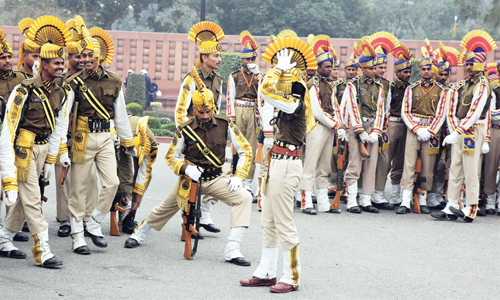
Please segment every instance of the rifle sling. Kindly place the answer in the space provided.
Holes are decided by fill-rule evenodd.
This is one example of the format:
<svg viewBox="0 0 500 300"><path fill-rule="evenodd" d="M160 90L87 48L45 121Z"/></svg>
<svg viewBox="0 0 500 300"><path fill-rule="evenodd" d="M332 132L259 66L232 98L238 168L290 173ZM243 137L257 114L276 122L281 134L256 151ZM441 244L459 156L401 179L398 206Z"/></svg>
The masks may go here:
<svg viewBox="0 0 500 300"><path fill-rule="evenodd" d="M101 117L102 117L108 122L111 118L108 112L102 105L92 92L86 85L84 81L79 77L76 77L73 81L76 85L80 87L80 91L81 91L84 97L91 105Z"/></svg>
<svg viewBox="0 0 500 300"><path fill-rule="evenodd" d="M33 92L37 98L39 98L41 101L42 106L46 117L50 127L51 127L51 132L54 132L55 124L55 116L49 101L46 95L40 87L35 89L34 88Z"/></svg>

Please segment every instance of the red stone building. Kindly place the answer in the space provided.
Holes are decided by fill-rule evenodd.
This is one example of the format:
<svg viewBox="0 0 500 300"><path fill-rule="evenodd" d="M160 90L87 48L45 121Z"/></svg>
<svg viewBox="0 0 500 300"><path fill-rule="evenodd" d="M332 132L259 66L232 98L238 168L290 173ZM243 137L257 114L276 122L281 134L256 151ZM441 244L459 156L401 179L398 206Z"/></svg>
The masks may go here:
<svg viewBox="0 0 500 300"><path fill-rule="evenodd" d="M142 69L146 69L151 78L156 78L163 95L158 100L162 102L162 111L173 114L176 99L178 95L182 79L196 62L198 54L198 45L188 39L187 34L132 32L108 31L115 45L115 55L110 69L125 78L128 68L137 73ZM331 39L341 63L347 59L352 52L354 39ZM7 37L8 42L12 44L14 50L15 64L17 64L17 58L19 54L19 48L24 38L16 27L2 27ZM227 36L221 43L223 51L240 52L241 48L237 36ZM423 41L401 41L413 52L416 58L421 58L420 48L424 45ZM393 57L389 55L388 64L387 79L391 80L394 78ZM255 37L260 46L258 50L263 51L269 44L269 37ZM463 78L463 72L461 68L454 68L450 80L455 81ZM496 50L488 55L488 62L500 61L500 50ZM460 41L446 41L442 43L460 49ZM258 63L261 70L266 70L270 65L258 59ZM430 41L434 49L438 47L438 41ZM342 63L340 76L344 76Z"/></svg>

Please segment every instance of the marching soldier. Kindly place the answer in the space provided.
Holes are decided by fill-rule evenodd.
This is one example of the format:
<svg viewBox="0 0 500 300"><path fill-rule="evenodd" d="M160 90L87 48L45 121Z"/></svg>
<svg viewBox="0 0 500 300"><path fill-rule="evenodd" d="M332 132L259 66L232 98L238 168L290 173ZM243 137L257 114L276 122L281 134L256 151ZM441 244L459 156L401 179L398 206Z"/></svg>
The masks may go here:
<svg viewBox="0 0 500 300"><path fill-rule="evenodd" d="M401 202L400 191L400 184L404 166L404 157L406 141L407 128L401 116L401 112L402 104L406 89L410 85L409 81L412 73L412 66L411 62L412 54L404 44L400 43L399 47L393 50L392 54L396 59L394 66L397 78L390 86L391 97L388 97L386 111L388 122L389 152L388 160L390 165L390 176L392 187L392 191L389 200L389 204L399 206Z"/></svg>
<svg viewBox="0 0 500 300"><path fill-rule="evenodd" d="M19 22L18 27L22 34L26 38L20 47L18 65L18 71L19 71L26 75L27 78L31 78L35 76L38 72L40 65L40 45L34 41L28 38L28 30L34 21L34 20L29 18L25 18Z"/></svg>
<svg viewBox="0 0 500 300"><path fill-rule="evenodd" d="M132 235L125 243L125 248L135 248L143 241L147 233L151 228L160 231L171 218L178 212L180 208L184 209L189 199L181 196L190 193L184 190L186 185L190 186L189 181L200 181L201 193L216 198L231 206L231 228L225 249L225 261L242 266L249 266L251 262L244 258L240 251L240 245L244 232L249 225L251 210L252 196L248 191L242 188L243 181L248 173L252 159L251 147L233 122L226 116L215 114L213 96L212 91L205 86L195 67L190 75L197 87L192 96L192 107L195 117L190 119L179 126L177 131L166 155L167 164L172 167L176 175L183 175L161 203L153 209L146 219L137 227ZM222 166L225 159L225 152L227 140L232 143L239 156L238 165L235 173L228 182L223 175Z"/></svg>
<svg viewBox="0 0 500 300"><path fill-rule="evenodd" d="M61 180L62 172L63 168L60 162L60 157L59 155L55 165L56 188L57 220L61 223L58 232L58 237L67 237L71 234L70 215L68 204L69 196L72 187L71 182L71 168L67 168L63 188L58 187ZM84 62L81 56L82 48L81 43L93 42L91 38L84 39L80 37L81 33L79 33L77 24L85 24L79 15L74 19L70 19L66 24L74 42L71 46L67 47L68 70L64 73L63 78L64 81L75 74L83 70L84 66ZM98 194L97 181L97 172L94 163L90 171L89 186L85 200L85 214L83 218L85 227L90 218L90 215L97 205ZM63 138L67 141L67 137L70 132L63 134ZM71 113L70 109L67 113Z"/></svg>
<svg viewBox="0 0 500 300"><path fill-rule="evenodd" d="M385 210L393 210L394 206L385 199L384 194L385 187L387 180L387 176L390 169L389 150L390 145L389 141L387 113L388 102L389 102L392 96L390 87L392 82L384 78L387 70L387 55L399 46L399 42L397 38L388 32L376 32L368 38L377 55L377 66L375 78L381 82L384 92L384 106L386 111L386 115L384 119L384 124L381 139L379 139L379 147L376 172L375 177L375 191L372 198L372 203L374 207Z"/></svg>
<svg viewBox="0 0 500 300"><path fill-rule="evenodd" d="M490 82L491 90L490 119L491 121L490 128L490 135L489 152L485 154L483 160L485 161L484 168L484 192L486 195L486 214L496 214L496 193L497 183L496 185L498 168L500 164L500 91L499 78L497 68L497 63L490 63L492 64L487 64L488 78Z"/></svg>
<svg viewBox="0 0 500 300"><path fill-rule="evenodd" d="M199 57L196 66L199 76L207 88L212 91L214 104L214 109L216 114L220 112L222 97L222 78L216 71L220 66L221 60L221 49L220 40L226 38L221 27L212 22L205 21L196 24L192 27L189 33L189 39L200 44ZM194 117L192 98L193 93L196 89L196 85L193 77L189 74L185 76L181 87L175 109L175 121L177 127L184 122ZM201 227L210 232L217 233L221 230L214 226L214 222L211 218L212 202L217 200L208 197L203 199L201 207L202 215L200 222Z"/></svg>
<svg viewBox="0 0 500 300"><path fill-rule="evenodd" d="M360 54L359 63L363 76L354 78L350 81L347 86L343 101L345 103L349 116L350 127L349 134L349 162L346 173L346 182L348 194L347 211L354 213L360 213L363 211L374 213L378 213L378 209L372 206L371 201L372 196L375 190L375 176L378 152L378 141L382 133L384 117L384 92L381 83L375 78L377 59L375 51L368 40L362 38L358 43L358 51ZM361 174L363 171L363 184L360 199L361 208L358 206L357 199L358 180ZM366 146L366 152L362 149ZM357 144L354 140L358 140ZM369 157L369 160L364 160Z"/></svg>
<svg viewBox="0 0 500 300"><path fill-rule="evenodd" d="M328 198L328 178L332 157L332 146L334 142L336 130L339 130L339 138L343 139L345 136L345 129L339 129L341 122L339 111L339 105L335 95L335 89L329 80L329 78L334 60L331 52L330 37L325 35L317 35L310 43L316 56L316 61L318 65L316 75L311 78L307 84L317 125L306 136L306 151L304 157L304 167L302 176L299 185L301 192L301 200L303 212L307 214L314 215L318 212L325 212L329 211L330 205ZM316 183L317 193L317 211L314 209L311 196L313 191L314 183Z"/></svg>
<svg viewBox="0 0 500 300"><path fill-rule="evenodd" d="M468 79L455 90L451 90L447 116L448 127L451 133L444 139L443 144L451 144L451 164L449 173L448 194L448 203L442 211L432 214L434 218L454 220L460 217L466 222L472 222L477 214L479 193L479 180L478 173L482 149L489 151L489 142L486 138L488 112L490 107L490 98L491 90L488 80L484 75L484 63L486 59L486 53L497 48L496 44L488 33L481 30L474 30L465 35L461 43L462 47L467 51L464 56L465 65L467 69ZM465 179L466 190L466 201L467 205L460 209L458 203L462 183ZM475 148L481 147L481 150Z"/></svg>
<svg viewBox="0 0 500 300"><path fill-rule="evenodd" d="M68 30L62 21L52 16L41 16L31 26L27 37L41 45L42 73L35 78L25 80L16 88L16 92L11 94L8 104L6 118L11 122L5 122L1 134L2 138L8 137L16 153L15 162L17 169L17 179L19 187L19 200L10 197L9 192L16 190L12 187L16 182L12 179L4 180L4 187L7 192L7 199L13 205L5 221L0 237L0 255L15 258L25 258L26 254L16 248L12 244L12 236L21 229L26 218L35 242L32 250L36 265L52 268L62 265L62 261L52 254L48 242L48 225L42 214L41 207L41 197L38 178L42 172L45 182L49 179L54 170L54 166L58 152L62 153L60 157L61 164L68 167L71 163L68 156L66 144L61 143L61 138L69 120L66 117L66 112L73 99L74 95L69 85L63 83L61 87L56 79L62 77L64 69L64 47L71 42Z"/></svg>
<svg viewBox="0 0 500 300"><path fill-rule="evenodd" d="M407 88L403 99L401 116L407 128L403 174L401 179L402 197L402 201L400 206L395 213L400 214L405 214L410 212L415 177L417 156L419 152L422 160L422 167L421 174L426 180L420 185L423 193L419 195L419 203L421 213L426 214L430 212L427 206L427 192L432 189L432 185L435 161L439 152L440 145L439 132L445 119L447 95L445 87L433 79L432 66L432 58L428 50L422 46L422 58L419 64L420 80L411 85Z"/></svg>
<svg viewBox="0 0 500 300"><path fill-rule="evenodd" d="M261 131L260 117L257 105L258 97L258 88L261 77L258 66L254 63L256 61L258 44L248 31L242 31L239 36L239 41L243 46L241 53L242 68L234 72L229 76L227 92L227 114L240 130L252 147L252 153L254 158L258 146L257 141L257 136ZM255 171L255 162L252 162L248 176L244 183L244 187L253 195L251 187Z"/></svg>
<svg viewBox="0 0 500 300"><path fill-rule="evenodd" d="M132 131L134 135L136 151L137 155L132 157L123 151L119 152L118 174L120 181L120 185L118 189L126 191L128 201L131 201L130 210L122 222L122 232L131 234L137 225L135 221L135 215L143 196L151 181L152 175L152 166L156 159L158 148L158 144L154 135L148 125L149 116L142 117L134 116L129 116L129 120Z"/></svg>
<svg viewBox="0 0 500 300"><path fill-rule="evenodd" d="M0 126L4 118L5 114L6 105L10 95L16 86L22 81L27 78L24 74L18 71L13 71L12 60L13 62L13 52L12 47L8 42L7 44L6 38L3 32L0 27L0 101ZM21 232L17 232L13 239L14 241L18 241L25 242L29 240L28 236L27 236ZM3 195L0 195L0 210L1 208L3 199ZM7 207L6 214L8 213L10 207ZM0 226L1 228L1 221Z"/></svg>
<svg viewBox="0 0 500 300"><path fill-rule="evenodd" d="M311 48L299 39L292 37L284 37L279 42L278 47L268 47L261 59L272 64L273 68L267 71L259 91L265 103L269 103L279 110L278 116L273 119L278 129L274 136L274 145L271 151L269 167L263 186L262 220L263 248L260 263L252 278L242 279L239 284L252 287L261 286L270 286L270 292L283 293L298 290L301 267L299 256L299 239L293 219L293 213L294 195L299 183L302 172L301 152L299 148L304 142L306 133L314 128L314 116L311 105L311 100L301 73L300 69L315 69L317 65ZM276 277L280 240L283 248L283 274L278 283ZM267 123L272 115L263 116L263 121ZM295 50L300 55L294 55Z"/></svg>
<svg viewBox="0 0 500 300"><path fill-rule="evenodd" d="M123 146L127 149L129 155L134 154L134 141L127 115L123 93L121 88L122 84L121 78L115 73L105 70L102 66L103 61L110 65L113 57L113 46L112 41L108 34L100 28L95 27L89 30L85 26L81 26L83 41L80 45L83 49L81 53L82 58L85 62L85 69L68 78L66 82L71 85L76 95L73 118L77 118L74 137L72 135L71 159L72 163L71 179L72 187L68 202L70 214L71 234L73 241L72 250L78 254L90 254L90 250L85 242L83 222L90 174L93 165L95 164L98 172L102 187L97 205L93 211L87 224L87 231L96 247L107 248L107 243L102 233L101 224L109 211L119 184L114 143L110 129L110 121L114 120L115 128Z"/></svg>

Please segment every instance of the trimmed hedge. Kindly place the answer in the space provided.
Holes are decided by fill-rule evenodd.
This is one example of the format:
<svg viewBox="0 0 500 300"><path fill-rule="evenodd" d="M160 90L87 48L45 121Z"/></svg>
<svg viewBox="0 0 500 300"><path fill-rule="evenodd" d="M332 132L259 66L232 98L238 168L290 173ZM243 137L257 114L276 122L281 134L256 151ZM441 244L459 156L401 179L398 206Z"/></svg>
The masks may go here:
<svg viewBox="0 0 500 300"><path fill-rule="evenodd" d="M161 120L160 118L153 117L149 117L148 121L148 125L150 128L151 129L160 129L162 127Z"/></svg>
<svg viewBox="0 0 500 300"><path fill-rule="evenodd" d="M145 102L146 90L145 77L143 74L139 74L131 73L129 77L127 84L126 93L126 103L138 103L142 107L144 107Z"/></svg>
<svg viewBox="0 0 500 300"><path fill-rule="evenodd" d="M222 93L227 95L227 85L228 79L230 74L239 69L242 67L241 60L241 54L237 53L231 53L227 51L221 53L222 61L220 66L218 70L215 70L221 75L223 82Z"/></svg>
<svg viewBox="0 0 500 300"><path fill-rule="evenodd" d="M130 103L126 105L127 112L132 115L135 116L141 116L141 115L143 108L140 104L136 103Z"/></svg>

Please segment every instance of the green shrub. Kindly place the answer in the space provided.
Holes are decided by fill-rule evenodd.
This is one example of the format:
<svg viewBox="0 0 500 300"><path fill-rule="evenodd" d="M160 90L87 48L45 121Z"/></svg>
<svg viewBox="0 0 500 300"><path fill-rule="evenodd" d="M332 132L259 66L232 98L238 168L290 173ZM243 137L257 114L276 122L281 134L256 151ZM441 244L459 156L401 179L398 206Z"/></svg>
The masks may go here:
<svg viewBox="0 0 500 300"><path fill-rule="evenodd" d="M143 115L146 116L151 116L161 118L171 118L169 119L174 120L174 115L162 112L156 111L145 111Z"/></svg>
<svg viewBox="0 0 500 300"><path fill-rule="evenodd" d="M151 128L151 130L154 134L155 136L168 137L173 137L175 132L167 129L162 128L158 129L155 129Z"/></svg>
<svg viewBox="0 0 500 300"><path fill-rule="evenodd" d="M141 116L141 115L143 108L140 104L136 103L130 103L126 105L127 112L132 115L135 116Z"/></svg>
<svg viewBox="0 0 500 300"><path fill-rule="evenodd" d="M227 95L227 85L228 79L230 74L239 69L242 67L241 60L241 55L238 53L231 53L227 51L222 53L221 54L222 61L218 70L215 70L221 75L223 82L222 93Z"/></svg>
<svg viewBox="0 0 500 300"><path fill-rule="evenodd" d="M175 133L176 129L175 122L170 122L172 123L163 124L161 128L163 129L167 129L171 131L174 131Z"/></svg>
<svg viewBox="0 0 500 300"><path fill-rule="evenodd" d="M159 118L154 117L150 117L148 120L148 125L150 128L151 129L158 129L162 128L161 119Z"/></svg>
<svg viewBox="0 0 500 300"><path fill-rule="evenodd" d="M419 64L420 60L418 59L413 58L411 61L412 65L412 73L410 79L410 83L413 83L419 80L420 79L419 68Z"/></svg>
<svg viewBox="0 0 500 300"><path fill-rule="evenodd" d="M146 92L145 77L143 74L139 74L131 73L129 77L126 90L126 102L129 103L134 103L132 102L138 103L142 107L144 107L145 101Z"/></svg>

